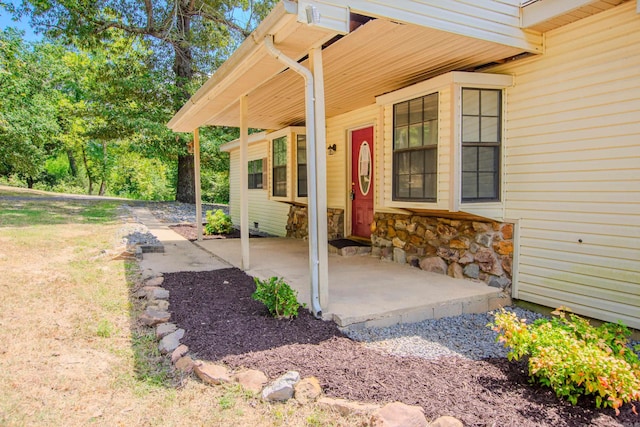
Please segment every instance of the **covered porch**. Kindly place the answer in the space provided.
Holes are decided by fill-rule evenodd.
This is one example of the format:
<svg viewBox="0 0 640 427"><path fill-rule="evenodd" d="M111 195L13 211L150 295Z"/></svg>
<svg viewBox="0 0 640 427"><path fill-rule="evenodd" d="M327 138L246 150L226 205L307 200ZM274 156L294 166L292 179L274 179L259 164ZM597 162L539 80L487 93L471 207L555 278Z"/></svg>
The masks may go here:
<svg viewBox="0 0 640 427"><path fill-rule="evenodd" d="M482 313L510 303L510 298L498 289L485 284L450 277L391 262L386 262L370 256L343 256L328 254L329 278L329 306L323 310L323 319L335 321L341 327L381 327L401 323L407 323L468 313ZM298 292L299 301L306 302L310 301L308 251L308 241L284 238L255 238L249 240L252 259L251 267L246 273L263 280L273 276L281 277ZM227 239L196 242L202 248L236 267L242 267L241 239Z"/></svg>

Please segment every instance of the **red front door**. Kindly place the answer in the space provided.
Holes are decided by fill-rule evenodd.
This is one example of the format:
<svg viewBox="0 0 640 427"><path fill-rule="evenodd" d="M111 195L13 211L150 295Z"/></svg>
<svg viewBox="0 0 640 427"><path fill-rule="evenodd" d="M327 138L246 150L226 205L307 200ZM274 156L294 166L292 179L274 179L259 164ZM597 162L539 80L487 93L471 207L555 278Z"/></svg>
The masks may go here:
<svg viewBox="0 0 640 427"><path fill-rule="evenodd" d="M366 238L370 238L371 234L370 227L373 220L373 197L374 191L373 168L374 163L373 160L373 127L369 127L351 132L352 150L352 173L351 177L352 199L352 235Z"/></svg>

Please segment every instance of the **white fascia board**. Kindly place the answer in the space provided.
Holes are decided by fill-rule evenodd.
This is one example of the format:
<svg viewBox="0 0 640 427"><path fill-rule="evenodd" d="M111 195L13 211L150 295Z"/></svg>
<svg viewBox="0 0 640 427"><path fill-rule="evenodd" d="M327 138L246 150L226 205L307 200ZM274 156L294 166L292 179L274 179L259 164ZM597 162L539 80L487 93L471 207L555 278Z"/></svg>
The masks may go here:
<svg viewBox="0 0 640 427"><path fill-rule="evenodd" d="M638 14L639 13L640 15L640 0L637 0L636 10Z"/></svg>
<svg viewBox="0 0 640 427"><path fill-rule="evenodd" d="M527 5L521 9L522 27L525 28L529 28L566 14L572 12L572 11L596 2L598 0L539 0L535 2Z"/></svg>
<svg viewBox="0 0 640 427"><path fill-rule="evenodd" d="M341 34L345 34L349 33L350 27L350 12L349 7L343 4L329 4L321 0L298 0L298 22L307 24L331 30Z"/></svg>

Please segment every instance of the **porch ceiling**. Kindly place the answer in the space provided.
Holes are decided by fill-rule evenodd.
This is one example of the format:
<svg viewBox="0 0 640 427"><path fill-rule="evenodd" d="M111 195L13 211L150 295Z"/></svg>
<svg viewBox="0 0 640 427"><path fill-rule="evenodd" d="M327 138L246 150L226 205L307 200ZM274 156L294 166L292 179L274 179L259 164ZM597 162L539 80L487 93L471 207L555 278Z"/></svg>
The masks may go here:
<svg viewBox="0 0 640 427"><path fill-rule="evenodd" d="M507 58L523 52L519 49L427 28L377 19L368 22L350 34L342 38L323 51L326 112L328 118L375 103L375 97L440 74L455 70L464 70ZM305 120L303 81L293 70L286 70L270 79L249 94L249 122L251 127L266 129L276 129L290 125L303 125ZM239 105L237 100L218 114L210 117L205 124L239 126ZM309 66L306 60L302 64Z"/></svg>
<svg viewBox="0 0 640 427"><path fill-rule="evenodd" d="M405 24L383 19L373 19L346 35L323 50L326 114L330 117L375 103L375 97L446 72L466 70L523 53L523 49L411 24ZM279 15L274 15L271 22L264 22L252 35L251 43L242 43L246 53L232 56L204 86L199 90L170 122L169 127L176 131L190 132L197 127L207 125L240 126L239 97L248 94L248 125L253 128L277 129L290 125L303 125L305 120L303 80L298 74L284 67L267 53L263 41L266 34L275 34L275 45L286 55L299 60L305 57L311 47L321 45L337 34L297 22L295 16L282 11ZM308 60L301 61L308 66Z"/></svg>

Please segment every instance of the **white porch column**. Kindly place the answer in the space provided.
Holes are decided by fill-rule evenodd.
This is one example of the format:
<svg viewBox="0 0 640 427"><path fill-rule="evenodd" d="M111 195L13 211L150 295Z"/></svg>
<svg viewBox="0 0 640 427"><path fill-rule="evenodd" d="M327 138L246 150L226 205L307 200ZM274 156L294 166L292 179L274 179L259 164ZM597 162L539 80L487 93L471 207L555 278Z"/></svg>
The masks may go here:
<svg viewBox="0 0 640 427"><path fill-rule="evenodd" d="M247 95L243 95L240 99L240 213L241 243L242 261L241 268L246 271L250 268L249 235L249 218L248 187L248 99Z"/></svg>
<svg viewBox="0 0 640 427"><path fill-rule="evenodd" d="M318 264L319 281L318 285L320 304L323 311L327 311L329 304L328 255L327 206L327 196L326 185L327 181L326 164L327 149L326 138L326 125L324 79L323 72L322 51L321 47L316 47L309 52L310 66L314 79L314 98L316 142L315 146L316 162L316 169L317 201L316 205L317 211L316 215L318 235Z"/></svg>
<svg viewBox="0 0 640 427"><path fill-rule="evenodd" d="M199 127L193 131L193 146L194 156L195 192L196 214L197 240L202 241L203 228L202 225L202 211L201 188L201 180L200 157Z"/></svg>

